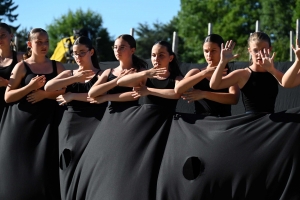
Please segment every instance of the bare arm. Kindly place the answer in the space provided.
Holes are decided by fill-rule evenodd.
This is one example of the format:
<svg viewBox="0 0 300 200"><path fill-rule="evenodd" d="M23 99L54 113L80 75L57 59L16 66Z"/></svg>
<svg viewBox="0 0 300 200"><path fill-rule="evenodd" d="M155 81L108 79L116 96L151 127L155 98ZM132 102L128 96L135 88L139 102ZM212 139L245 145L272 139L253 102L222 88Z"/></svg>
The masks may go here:
<svg viewBox="0 0 300 200"><path fill-rule="evenodd" d="M108 82L107 83L108 76L110 72L111 69L108 69L104 71L93 86L91 88L88 93L88 96L94 98L99 96L102 95L106 94L106 92L113 88L117 86L117 82L118 78L112 80Z"/></svg>
<svg viewBox="0 0 300 200"><path fill-rule="evenodd" d="M300 44L298 39L297 38L296 44L296 48L292 47L295 54L295 61L292 66L288 69L284 75L283 74L282 83L283 87L289 88L298 86L299 84L300 86Z"/></svg>
<svg viewBox="0 0 300 200"><path fill-rule="evenodd" d="M26 70L23 63L19 62L14 68L11 75L8 86L7 86L5 94L5 100L8 104L9 103L17 101L21 99L31 92L40 88L44 86L45 82L45 77L43 76L37 76L31 79L30 83L24 86L25 87L20 87L21 81L24 76L25 76L26 72Z"/></svg>

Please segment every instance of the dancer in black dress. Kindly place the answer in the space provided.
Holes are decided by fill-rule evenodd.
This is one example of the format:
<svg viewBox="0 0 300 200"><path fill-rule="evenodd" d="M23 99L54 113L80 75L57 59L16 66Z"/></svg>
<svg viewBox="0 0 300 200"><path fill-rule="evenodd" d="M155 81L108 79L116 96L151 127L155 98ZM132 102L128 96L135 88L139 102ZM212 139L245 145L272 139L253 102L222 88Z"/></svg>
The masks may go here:
<svg viewBox="0 0 300 200"><path fill-rule="evenodd" d="M13 35L9 26L5 23L0 22L0 27L0 120L1 122L1 117L4 109L7 105L4 99L4 95L12 70L17 63L22 60L22 54L21 52L17 52L11 48L15 45L12 42Z"/></svg>
<svg viewBox="0 0 300 200"><path fill-rule="evenodd" d="M55 99L62 91L50 92L44 91L43 87L46 82L54 77L63 70L62 64L50 60L45 56L48 52L49 44L47 32L40 28L35 28L30 31L27 44L30 49L29 54L29 58L18 63L13 70L6 90L5 97L6 102L11 103L2 119L0 126L0 194L0 199L59 199L59 184L57 150L57 123L55 123L55 116L58 105Z"/></svg>
<svg viewBox="0 0 300 200"><path fill-rule="evenodd" d="M124 116L128 116L138 105L138 99L133 98L131 94L132 90L132 87L125 87L117 86L117 80L129 73L135 73L135 70L139 71L147 66L146 62L134 55L136 44L134 38L130 35L121 35L115 40L113 48L116 57L119 62L119 66L113 69L107 69L101 74L97 81L88 92L91 103L98 104L105 102L109 102L109 105L105 112L100 124L96 129L78 163L71 183L67 194L66 195L66 199L90 199L103 190L96 188L100 186L98 181L100 181L108 186L110 181L106 181L106 177L114 173L113 169L115 166L108 164L119 159L114 156L115 149L111 145L116 146L118 139L115 142L114 138L118 137L118 133L126 128L122 126L127 126L126 120ZM110 173L102 176L103 173L108 166ZM107 192L113 192L110 188ZM100 199L104 199L105 193L104 196L100 197Z"/></svg>
<svg viewBox="0 0 300 200"><path fill-rule="evenodd" d="M237 104L239 99L239 90L237 86L232 86L228 88L218 90L214 90L210 88L209 84L211 76L219 62L220 58L221 46L224 42L223 38L219 35L215 34L211 34L206 37L204 41L203 48L204 55L208 66L203 69L192 69L185 75L184 79L179 82L175 87L175 92L179 94L183 93L182 98L190 103L190 102L194 102L195 106L195 113L199 114L215 116L231 116L231 104ZM226 76L228 73L229 67L227 65L224 72Z"/></svg>
<svg viewBox="0 0 300 200"><path fill-rule="evenodd" d="M91 41L88 37L82 36L75 40L73 47L73 56L79 67L77 70L66 70L48 82L45 86L45 91L54 91L62 88L66 88L65 94L63 94L57 97L57 101L62 105L66 105L59 127L59 145L60 167L60 178L61 198L66 200L66 195L68 192L69 186L72 180L74 171L81 156L92 135L102 119L104 112L107 106L107 102L100 104L92 104L87 100L89 90L101 75L101 72L96 53Z"/></svg>
<svg viewBox="0 0 300 200"><path fill-rule="evenodd" d="M141 96L145 96L145 104L140 106L119 106L113 101L104 116L104 117L91 139L80 161L80 175L74 185L74 195L70 198L87 199L108 199L112 200L127 199L154 199L155 195L158 172L172 117L176 107L176 103L180 96L174 93L174 84L182 78L177 64L175 54L172 52L170 44L162 41L154 45L152 49L152 61L154 68L149 70L128 74L118 79L118 86L114 89L120 91L126 88L132 91L132 86L136 86L132 92L129 92L130 96L137 100ZM146 82L146 86L140 85Z"/></svg>
<svg viewBox="0 0 300 200"><path fill-rule="evenodd" d="M281 84L283 73L276 69L273 62L275 53L271 56L271 52L272 48L270 39L268 35L262 32L255 32L248 38L248 43L249 47L248 50L251 55L253 62L247 69L239 69L232 72L225 76L223 76L223 72L226 65L230 60L235 58L239 55L233 55L232 51L235 45L234 41L227 41L224 48L222 44L221 58L219 63L211 78L210 87L214 89L220 89L229 87L236 84L241 90L246 113L253 113L260 112L273 113L275 108L275 103L278 92L278 83Z"/></svg>
<svg viewBox="0 0 300 200"><path fill-rule="evenodd" d="M292 47L295 54L295 60L292 66L287 70L283 76L282 81L283 87L289 88L298 86L299 84L300 86L300 40L298 39L296 40L296 44L295 48L293 45Z"/></svg>

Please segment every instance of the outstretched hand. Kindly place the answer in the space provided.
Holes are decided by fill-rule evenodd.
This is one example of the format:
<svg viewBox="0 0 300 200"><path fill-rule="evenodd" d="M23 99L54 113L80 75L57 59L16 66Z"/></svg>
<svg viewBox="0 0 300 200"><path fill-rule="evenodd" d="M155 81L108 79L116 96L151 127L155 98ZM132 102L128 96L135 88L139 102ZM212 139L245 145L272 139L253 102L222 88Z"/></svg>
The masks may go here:
<svg viewBox="0 0 300 200"><path fill-rule="evenodd" d="M295 57L297 58L294 58L300 60L300 42L297 38L296 40L296 46L295 48L292 44L292 48L295 54Z"/></svg>
<svg viewBox="0 0 300 200"><path fill-rule="evenodd" d="M164 76L167 72L167 69L165 68L154 67L148 70L147 71L147 78L154 78L159 79L161 80L166 78L162 77L163 74Z"/></svg>
<svg viewBox="0 0 300 200"><path fill-rule="evenodd" d="M274 67L274 63L275 51L272 56L271 58L270 53L270 49L265 49L265 48L261 50L260 51L261 60L259 60L259 62L260 66L264 68L265 70L269 71L273 69Z"/></svg>
<svg viewBox="0 0 300 200"><path fill-rule="evenodd" d="M119 75L118 78L119 79L128 74L130 74L137 71L135 70L137 69L131 68L129 69L123 69Z"/></svg>
<svg viewBox="0 0 300 200"><path fill-rule="evenodd" d="M231 39L230 41L227 41L225 45L225 47L223 43L222 42L221 49L221 60L222 60L226 62L230 62L229 61L238 57L240 55L236 54L234 56L232 52L235 46L235 41L234 43Z"/></svg>
<svg viewBox="0 0 300 200"><path fill-rule="evenodd" d="M89 80L96 74L92 71L94 70L87 70L79 69L75 75L77 77L78 81L79 82L83 82L87 80Z"/></svg>
<svg viewBox="0 0 300 200"><path fill-rule="evenodd" d="M148 91L147 86L144 85L140 83L140 86L136 87L133 87L133 92L130 94L134 97L132 98L139 98L139 97L148 95Z"/></svg>
<svg viewBox="0 0 300 200"><path fill-rule="evenodd" d="M197 89L191 89L191 90L184 92L181 97L182 99L188 101L188 103L189 103L205 98L205 91L204 91Z"/></svg>

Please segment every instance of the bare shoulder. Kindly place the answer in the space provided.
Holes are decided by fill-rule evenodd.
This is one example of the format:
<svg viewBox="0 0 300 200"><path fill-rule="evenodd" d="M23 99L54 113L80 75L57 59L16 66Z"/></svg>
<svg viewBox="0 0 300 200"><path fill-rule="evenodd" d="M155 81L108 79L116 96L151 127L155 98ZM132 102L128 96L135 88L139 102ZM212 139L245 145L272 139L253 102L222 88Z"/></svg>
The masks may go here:
<svg viewBox="0 0 300 200"><path fill-rule="evenodd" d="M57 71L58 74L65 71L69 71L71 70L66 70L64 66L61 62L56 61Z"/></svg>
<svg viewBox="0 0 300 200"><path fill-rule="evenodd" d="M194 68L190 70L186 73L185 77L193 76L194 75L200 72L201 72L201 70L197 68Z"/></svg>
<svg viewBox="0 0 300 200"><path fill-rule="evenodd" d="M239 87L239 88L243 88L244 84L245 85L249 78L251 73L249 70L250 69L244 68L246 69L239 69L235 70L230 73L229 74L228 76L234 77L238 80L237 83Z"/></svg>
<svg viewBox="0 0 300 200"><path fill-rule="evenodd" d="M15 66L12 71L11 76L12 76L16 77L14 76L19 75L23 77L26 73L26 69L24 64L23 61L19 61L21 62L18 62Z"/></svg>

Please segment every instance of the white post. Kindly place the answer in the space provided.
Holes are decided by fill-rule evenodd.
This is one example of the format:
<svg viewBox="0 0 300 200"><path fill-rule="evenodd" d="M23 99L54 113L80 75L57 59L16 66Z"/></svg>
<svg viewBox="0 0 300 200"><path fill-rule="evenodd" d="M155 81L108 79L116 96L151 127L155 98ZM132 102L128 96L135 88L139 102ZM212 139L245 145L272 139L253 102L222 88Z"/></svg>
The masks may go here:
<svg viewBox="0 0 300 200"><path fill-rule="evenodd" d="M210 23L208 23L208 35L212 34L212 24Z"/></svg>
<svg viewBox="0 0 300 200"><path fill-rule="evenodd" d="M178 37L176 32L173 32L173 37L172 48L173 52L177 55L178 47Z"/></svg>
<svg viewBox="0 0 300 200"><path fill-rule="evenodd" d="M130 34L133 38L134 36L134 28L131 28L130 30Z"/></svg>
<svg viewBox="0 0 300 200"><path fill-rule="evenodd" d="M291 45L295 44L294 43L293 38L294 38L293 31L290 31L290 61L292 62L294 59L294 53Z"/></svg>
<svg viewBox="0 0 300 200"><path fill-rule="evenodd" d="M14 43L16 47L15 51L18 51L18 38L15 34L14 41Z"/></svg>
<svg viewBox="0 0 300 200"><path fill-rule="evenodd" d="M256 22L256 27L255 31L258 32L260 31L260 23L258 19Z"/></svg>
<svg viewBox="0 0 300 200"><path fill-rule="evenodd" d="M299 42L300 39L300 26L299 22L300 24L299 19L297 19L296 22L296 40L297 38L299 43L300 41Z"/></svg>
<svg viewBox="0 0 300 200"><path fill-rule="evenodd" d="M249 52L249 62L251 59L251 54ZM251 32L249 37L253 34ZM247 43L247 45L248 45L248 44Z"/></svg>

